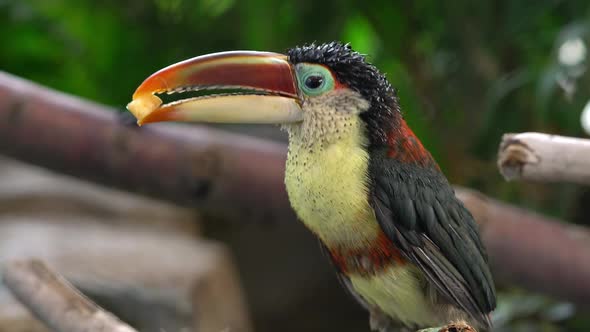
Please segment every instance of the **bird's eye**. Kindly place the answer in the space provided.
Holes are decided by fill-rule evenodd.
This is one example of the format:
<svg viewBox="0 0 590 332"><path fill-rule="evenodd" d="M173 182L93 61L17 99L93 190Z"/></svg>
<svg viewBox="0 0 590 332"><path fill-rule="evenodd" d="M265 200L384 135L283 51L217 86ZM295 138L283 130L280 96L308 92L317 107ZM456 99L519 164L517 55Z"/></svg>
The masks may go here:
<svg viewBox="0 0 590 332"><path fill-rule="evenodd" d="M305 85L310 89L317 89L321 87L324 82L324 77L318 74L312 74L307 77L305 81Z"/></svg>
<svg viewBox="0 0 590 332"><path fill-rule="evenodd" d="M304 95L311 96L318 96L334 89L335 83L332 73L328 67L320 64L304 63L300 63L296 67L297 78L300 90Z"/></svg>

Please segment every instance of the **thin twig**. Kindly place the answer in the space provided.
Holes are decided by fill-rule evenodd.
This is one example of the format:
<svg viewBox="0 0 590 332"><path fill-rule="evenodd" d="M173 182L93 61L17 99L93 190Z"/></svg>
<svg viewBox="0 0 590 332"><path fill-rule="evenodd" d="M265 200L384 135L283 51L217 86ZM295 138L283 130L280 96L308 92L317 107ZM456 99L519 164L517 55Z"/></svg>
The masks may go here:
<svg viewBox="0 0 590 332"><path fill-rule="evenodd" d="M3 268L2 274L4 283L21 303L25 305L35 316L53 330L63 332L137 332L135 330L110 313L104 310L84 296L61 276L47 268L45 264L38 260L8 262Z"/></svg>
<svg viewBox="0 0 590 332"><path fill-rule="evenodd" d="M295 221L295 216L289 206L284 185L284 169L286 145L200 126L157 124L139 128L134 124L126 124L115 109L50 89L0 71L0 153L27 162L90 181L170 201L176 204L198 209L207 215L245 222L264 222L271 220L284 222Z"/></svg>
<svg viewBox="0 0 590 332"><path fill-rule="evenodd" d="M439 327L428 328L417 331L418 332L477 332L475 328L472 327L464 322L459 322L461 323L452 323L445 326Z"/></svg>

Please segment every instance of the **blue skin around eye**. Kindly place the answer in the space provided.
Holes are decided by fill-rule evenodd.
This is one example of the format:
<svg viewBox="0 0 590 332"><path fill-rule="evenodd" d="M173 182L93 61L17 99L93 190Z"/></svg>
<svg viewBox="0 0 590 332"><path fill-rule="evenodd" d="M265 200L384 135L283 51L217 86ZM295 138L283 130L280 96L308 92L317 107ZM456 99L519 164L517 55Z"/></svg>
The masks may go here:
<svg viewBox="0 0 590 332"><path fill-rule="evenodd" d="M315 96L320 95L324 93L333 89L334 85L334 80L330 71L325 67L321 65L313 64L309 64L304 63L297 65L296 69L297 73L298 83L300 90L304 92L307 96ZM307 87L305 83L308 77L312 76L314 75L321 76L323 79L322 85L314 89Z"/></svg>

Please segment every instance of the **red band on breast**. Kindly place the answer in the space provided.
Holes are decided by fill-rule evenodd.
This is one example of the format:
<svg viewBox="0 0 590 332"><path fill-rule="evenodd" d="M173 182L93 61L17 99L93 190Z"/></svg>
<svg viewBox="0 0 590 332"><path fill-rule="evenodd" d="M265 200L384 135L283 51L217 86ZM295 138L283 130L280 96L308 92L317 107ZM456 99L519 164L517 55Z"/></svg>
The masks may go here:
<svg viewBox="0 0 590 332"><path fill-rule="evenodd" d="M388 267L395 265L403 265L407 263L400 251L382 231L375 240L374 244L371 248L353 249L342 248L334 249L329 249L332 260L341 272L346 273L357 273L363 275L372 275Z"/></svg>

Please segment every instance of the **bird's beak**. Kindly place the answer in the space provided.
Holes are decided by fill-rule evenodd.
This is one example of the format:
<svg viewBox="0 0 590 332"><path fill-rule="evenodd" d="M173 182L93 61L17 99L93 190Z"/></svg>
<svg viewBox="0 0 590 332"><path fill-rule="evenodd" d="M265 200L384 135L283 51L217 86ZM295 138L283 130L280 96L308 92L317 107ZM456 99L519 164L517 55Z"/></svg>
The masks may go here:
<svg viewBox="0 0 590 332"><path fill-rule="evenodd" d="M139 124L163 121L184 121L230 123L288 123L302 121L302 111L299 102L295 74L286 56L281 54L265 52L237 51L217 53L201 56L171 65L151 75L138 87L133 96L133 100L127 105L127 109L137 118ZM160 97L164 94L173 94L180 97L186 96L189 92L200 95L164 103Z"/></svg>

